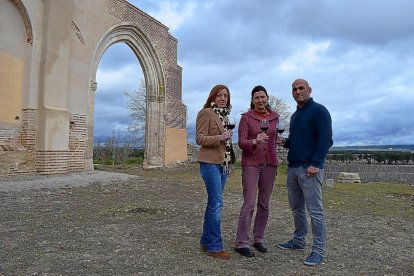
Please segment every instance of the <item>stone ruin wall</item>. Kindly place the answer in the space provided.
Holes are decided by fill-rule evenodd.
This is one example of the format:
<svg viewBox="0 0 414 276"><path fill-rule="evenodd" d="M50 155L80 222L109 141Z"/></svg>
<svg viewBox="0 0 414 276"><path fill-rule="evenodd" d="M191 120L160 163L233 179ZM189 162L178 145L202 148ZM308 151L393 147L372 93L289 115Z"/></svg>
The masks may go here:
<svg viewBox="0 0 414 276"><path fill-rule="evenodd" d="M22 112L22 118L20 119L20 123L12 126L0 126L0 175L9 175L30 174L35 173L35 164L36 154L34 150L35 145L36 127L36 110L32 109L24 109Z"/></svg>
<svg viewBox="0 0 414 276"><path fill-rule="evenodd" d="M35 150L36 139L37 113L37 109L23 109L21 118L12 124L0 124L0 175L37 174L54 174L85 170L85 150L87 146L88 126L88 117L80 114L69 114L69 123L68 127L69 139L68 150L55 150L51 151ZM166 86L160 89L162 93L157 99L148 99L160 102L166 102L165 123L166 128L186 129L186 106L181 102L182 96L182 68L174 62L177 60L177 40L169 34L164 25L154 19L124 0L106 0L103 5L107 5L109 15L113 16L124 22L135 22L150 40L162 65ZM33 45L33 36L29 18L24 6L20 0L14 0L15 5L20 9L26 30L28 44ZM75 33L76 37L82 41L79 36L83 37L72 20L72 29ZM167 90L169 95L164 95Z"/></svg>
<svg viewBox="0 0 414 276"><path fill-rule="evenodd" d="M326 178L330 178L336 181L340 172L346 172L359 173L362 183L373 182L397 182L410 184L414 185L414 165L396 165L374 164L366 164L356 163L344 164L340 164L326 163Z"/></svg>
<svg viewBox="0 0 414 276"><path fill-rule="evenodd" d="M35 109L23 109L22 116L20 124L9 126L0 126L0 175L7 175L11 176L16 175L40 173L38 174L48 174L63 173L71 171L80 171L84 169L84 155L86 144L87 129L86 116L73 114L70 116L69 135L69 151L35 151L37 112Z"/></svg>

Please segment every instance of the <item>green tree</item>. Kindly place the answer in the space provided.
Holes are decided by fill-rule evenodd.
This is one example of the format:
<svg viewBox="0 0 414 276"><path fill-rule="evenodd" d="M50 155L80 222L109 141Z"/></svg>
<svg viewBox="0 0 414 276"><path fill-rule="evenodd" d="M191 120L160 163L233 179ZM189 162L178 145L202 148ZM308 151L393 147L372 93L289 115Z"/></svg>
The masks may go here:
<svg viewBox="0 0 414 276"><path fill-rule="evenodd" d="M377 152L372 155L373 159L379 163L385 162L383 163L385 163L387 159L386 155L382 152Z"/></svg>

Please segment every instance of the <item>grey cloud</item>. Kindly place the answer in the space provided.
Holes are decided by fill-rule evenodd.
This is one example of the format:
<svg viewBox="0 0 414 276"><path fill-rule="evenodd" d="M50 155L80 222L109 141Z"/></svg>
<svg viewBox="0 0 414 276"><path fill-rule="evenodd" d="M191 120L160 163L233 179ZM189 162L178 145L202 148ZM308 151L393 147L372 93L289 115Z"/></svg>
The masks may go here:
<svg viewBox="0 0 414 276"><path fill-rule="evenodd" d="M334 129L337 131L333 133L338 143L356 144L363 141L367 144L412 144L414 133L412 126L414 125L414 117L409 114L413 114L412 109L412 104L414 101L414 96L408 96L403 100L391 94L377 105L366 106L363 102L358 104L350 105L346 105L342 107L342 116L333 121ZM353 116L346 118L346 110L349 109Z"/></svg>
<svg viewBox="0 0 414 276"><path fill-rule="evenodd" d="M382 1L369 0L365 1L354 0L346 1L320 1L294 1L288 9L287 13L295 16L287 16L288 24L290 30L311 38L337 39L372 45L384 45L407 39L412 41L414 39L412 13L414 9L414 2L408 0Z"/></svg>
<svg viewBox="0 0 414 276"><path fill-rule="evenodd" d="M293 1L254 1L243 0L239 1L209 1L207 6L204 1L200 1L194 16L173 32L178 41L178 53L179 63L183 68L183 97L188 109L188 126L194 126L196 115L214 84L223 83L229 86L232 92L233 113L237 115L248 106L250 89L257 84L263 84L271 94L282 98L294 110L296 105L291 96L290 89L291 81L299 77L307 78L314 89L313 95L315 100L327 106L333 117L335 145L354 144L412 144L414 140L412 104L414 100L409 94L413 88L414 66L414 21L411 14L414 9L414 2L406 0L386 1L360 0L340 1L305 0ZM319 61L313 64L303 66L301 58L292 61L298 70L283 72L276 68L279 64L299 52L306 44L328 42L330 47L318 55ZM400 91L406 91L406 96Z"/></svg>
<svg viewBox="0 0 414 276"><path fill-rule="evenodd" d="M133 64L139 62L128 45L124 43L115 43L108 48L104 53L99 64L100 70L116 70L121 68L129 64Z"/></svg>
<svg viewBox="0 0 414 276"><path fill-rule="evenodd" d="M100 136L111 135L113 130L117 130L117 126L121 125L126 126L130 125L131 122L129 110L124 106L120 106L115 103L111 104L99 104L95 105L94 120L94 136Z"/></svg>
<svg viewBox="0 0 414 276"><path fill-rule="evenodd" d="M214 6L208 9L201 9L197 11L197 15L193 20L175 32L179 40L179 55L182 60L202 63L207 60L220 64L227 62L237 62L254 59L260 56L269 55L273 54L278 51L278 48L283 49L280 43L275 43L271 41L274 39L280 39L280 33L277 13L278 9L276 4L272 1L267 1L265 5L258 5L253 1L221 2L217 1Z"/></svg>

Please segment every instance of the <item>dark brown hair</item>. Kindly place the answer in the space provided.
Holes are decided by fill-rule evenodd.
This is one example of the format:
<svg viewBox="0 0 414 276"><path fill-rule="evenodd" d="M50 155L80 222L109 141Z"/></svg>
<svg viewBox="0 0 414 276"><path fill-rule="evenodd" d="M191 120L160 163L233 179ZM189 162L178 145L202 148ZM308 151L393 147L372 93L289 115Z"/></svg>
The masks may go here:
<svg viewBox="0 0 414 276"><path fill-rule="evenodd" d="M255 106L252 101L255 93L261 91L265 92L266 95L269 100L269 97L267 92L265 88L266 87L264 87L260 85L256 86L252 89L251 95L251 99L250 108L253 109L255 108ZM266 106L266 109L269 111L271 111L271 107L268 103Z"/></svg>
<svg viewBox="0 0 414 276"><path fill-rule="evenodd" d="M231 108L230 99L230 91L227 86L219 84L215 86L214 86L211 91L208 97L206 102L203 107L206 108L212 107L211 106L211 102L214 102L215 99L220 90L225 89L227 90L228 94L228 101L226 107L226 108L230 109Z"/></svg>

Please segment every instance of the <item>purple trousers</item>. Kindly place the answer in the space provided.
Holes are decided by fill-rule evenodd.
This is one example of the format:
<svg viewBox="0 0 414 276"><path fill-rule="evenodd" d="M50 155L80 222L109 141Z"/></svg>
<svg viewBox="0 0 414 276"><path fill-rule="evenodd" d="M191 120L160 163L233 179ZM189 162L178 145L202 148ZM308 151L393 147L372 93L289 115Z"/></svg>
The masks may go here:
<svg viewBox="0 0 414 276"><path fill-rule="evenodd" d="M265 165L261 165L259 166L242 166L242 175L243 195L244 201L240 213L238 224L235 247L238 248L249 247L249 240L250 228L256 204L256 196L257 198L257 209L253 229L253 243L263 242L265 229L267 224L269 213L269 204L270 198L274 185L275 178L278 167Z"/></svg>

